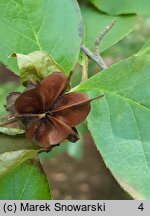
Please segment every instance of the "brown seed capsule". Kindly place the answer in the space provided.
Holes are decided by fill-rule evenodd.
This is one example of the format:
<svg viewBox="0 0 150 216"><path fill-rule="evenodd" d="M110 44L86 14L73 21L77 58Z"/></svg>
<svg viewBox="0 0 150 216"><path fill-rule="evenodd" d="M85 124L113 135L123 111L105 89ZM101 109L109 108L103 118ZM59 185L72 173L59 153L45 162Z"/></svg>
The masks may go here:
<svg viewBox="0 0 150 216"><path fill-rule="evenodd" d="M23 93L16 99L15 104L15 108L16 112L15 116L21 119L25 123L26 127L26 135L28 139L33 139L41 148L48 149L62 142L66 139L70 140L72 142L76 142L79 138L79 136L75 126L82 122L87 116L90 110L90 102L94 99L89 99L87 95L82 93L65 93L66 90L69 84L71 74L68 76L66 76L60 72L55 72L48 76L43 80L35 87Z"/></svg>

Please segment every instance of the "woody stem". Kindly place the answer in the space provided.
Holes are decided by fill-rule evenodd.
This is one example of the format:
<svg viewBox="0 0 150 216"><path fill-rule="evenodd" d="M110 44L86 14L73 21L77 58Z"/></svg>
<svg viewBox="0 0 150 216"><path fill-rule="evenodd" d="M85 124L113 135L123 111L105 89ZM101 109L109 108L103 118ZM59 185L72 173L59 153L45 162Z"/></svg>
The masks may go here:
<svg viewBox="0 0 150 216"><path fill-rule="evenodd" d="M113 26L115 22L115 20L113 20L98 36L95 42L94 51L94 53L92 52L86 47L82 45L80 47L81 50L90 58L102 69L106 69L107 67L107 66L100 55L100 52L99 47L102 40L106 34Z"/></svg>

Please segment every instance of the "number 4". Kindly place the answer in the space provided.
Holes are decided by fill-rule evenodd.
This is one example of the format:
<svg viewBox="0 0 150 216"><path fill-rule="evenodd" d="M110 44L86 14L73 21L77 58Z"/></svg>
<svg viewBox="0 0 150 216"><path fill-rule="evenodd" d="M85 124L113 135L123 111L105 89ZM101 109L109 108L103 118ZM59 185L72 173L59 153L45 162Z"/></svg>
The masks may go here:
<svg viewBox="0 0 150 216"><path fill-rule="evenodd" d="M144 210L143 203L141 203L138 208L139 210L143 211Z"/></svg>

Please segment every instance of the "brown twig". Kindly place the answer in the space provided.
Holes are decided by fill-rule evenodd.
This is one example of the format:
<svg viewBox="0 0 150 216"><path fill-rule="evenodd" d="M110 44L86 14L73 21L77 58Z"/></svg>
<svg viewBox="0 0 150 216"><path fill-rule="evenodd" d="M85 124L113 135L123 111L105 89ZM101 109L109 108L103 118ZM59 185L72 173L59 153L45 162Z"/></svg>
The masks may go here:
<svg viewBox="0 0 150 216"><path fill-rule="evenodd" d="M100 33L95 42L94 51L94 53L92 52L86 47L82 45L80 47L83 52L90 58L102 69L106 69L107 67L107 66L103 60L99 53L100 53L99 50L99 46L102 40L105 35L113 26L115 22L115 20L114 20L103 30L104 31Z"/></svg>
<svg viewBox="0 0 150 216"><path fill-rule="evenodd" d="M95 62L99 67L103 69L107 68L107 67L103 60L100 56L101 55L97 56L86 47L85 48L82 44L80 47L83 52L90 58L94 61L95 61Z"/></svg>

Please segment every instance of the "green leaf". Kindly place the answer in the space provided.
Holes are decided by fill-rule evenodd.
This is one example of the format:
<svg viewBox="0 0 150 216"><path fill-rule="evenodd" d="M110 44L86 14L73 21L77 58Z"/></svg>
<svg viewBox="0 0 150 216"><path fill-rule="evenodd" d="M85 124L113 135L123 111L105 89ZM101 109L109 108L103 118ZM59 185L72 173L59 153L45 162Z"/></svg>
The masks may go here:
<svg viewBox="0 0 150 216"><path fill-rule="evenodd" d="M82 152L83 154L82 149L83 141L80 137L80 141L79 139L76 143L72 144L74 143L68 143L68 147L67 152L71 157L77 160L80 160L82 157Z"/></svg>
<svg viewBox="0 0 150 216"><path fill-rule="evenodd" d="M132 29L136 21L136 16L132 15L126 16L113 16L107 15L89 6L89 7L82 6L81 9L82 14L84 23L84 42L85 46L89 48L89 49L93 49L95 41L98 36L105 28L108 25L114 20L116 21L114 25L110 31L106 34L102 41L100 45L100 52L102 52L110 47L126 36Z"/></svg>
<svg viewBox="0 0 150 216"><path fill-rule="evenodd" d="M8 136L9 135L0 134L0 154L7 152L17 151L18 150L31 150L35 149L34 150L38 149L38 146L32 141L27 140L24 135Z"/></svg>
<svg viewBox="0 0 150 216"><path fill-rule="evenodd" d="M56 147L49 152L41 152L39 155L40 160L42 161L46 160L50 160L52 158L56 155L59 154L68 153L68 155L77 160L81 159L82 155L82 139L81 139L75 143L72 143L68 141L63 141L65 142L60 144L62 145Z"/></svg>
<svg viewBox="0 0 150 216"><path fill-rule="evenodd" d="M142 48L141 48L137 54L137 55L141 55L150 54L150 39L149 42L148 40Z"/></svg>
<svg viewBox="0 0 150 216"><path fill-rule="evenodd" d="M1 133L4 133L10 135L14 135L24 133L24 131L20 129L16 128L10 128L0 127L0 175L3 175L10 171L11 169L16 167L20 165L23 162L30 158L36 157L37 153L37 146L36 144L32 142L27 140L24 135L12 136L8 136ZM6 96L7 96L9 92L15 91L19 91L23 88L12 83L8 83L0 86L0 92L1 104L0 115L4 114L6 112L4 106L6 103ZM0 121L2 124L2 118L4 121L5 117L4 118L4 119L1 116Z"/></svg>
<svg viewBox="0 0 150 216"><path fill-rule="evenodd" d="M85 121L83 122L76 127L79 133L80 138L77 142L73 144L73 143L68 142L68 146L67 151L69 155L73 158L77 160L80 160L82 158L83 152L83 145L85 133L87 132L87 122Z"/></svg>
<svg viewBox="0 0 150 216"><path fill-rule="evenodd" d="M15 59L6 59L12 52L27 54L36 50L43 50L49 53L52 59L57 62L62 69L67 73L73 68L78 58L80 47L81 42L82 30L81 22L82 20L79 8L76 0L63 0L59 1L53 0L39 0L35 1L27 0L23 1L13 0L0 0L0 27L1 31L0 38L0 60L6 65L13 71L17 74L20 74Z"/></svg>
<svg viewBox="0 0 150 216"><path fill-rule="evenodd" d="M37 153L35 150L16 150L18 151L6 152L2 154L0 154L0 176L2 176L11 171L12 169L17 167L25 161L27 160L35 157Z"/></svg>
<svg viewBox="0 0 150 216"><path fill-rule="evenodd" d="M106 164L114 176L122 186L126 190L136 199L150 199L150 134L149 130L150 126L150 93L149 89L150 85L150 55L144 55L140 56L134 56L127 59L123 60L118 63L113 65L102 72L95 75L75 90L88 93L91 98L97 95L104 94L104 97L92 102L92 109L88 117L88 126L98 149L100 152Z"/></svg>
<svg viewBox="0 0 150 216"><path fill-rule="evenodd" d="M16 167L20 165L22 163L30 158L34 158L37 154L38 150L38 148L36 144L28 140L24 137L24 135L13 136L9 136L1 134L0 135L0 176L6 174L8 171L9 173L11 169Z"/></svg>
<svg viewBox="0 0 150 216"><path fill-rule="evenodd" d="M14 135L23 134L26 132L24 130L17 128L12 128L4 127L0 127L0 133L3 133L9 135Z"/></svg>
<svg viewBox="0 0 150 216"><path fill-rule="evenodd" d="M130 0L125 0L120 2L120 0L114 0L112 1L108 0L102 1L104 0L89 0L91 3L101 11L103 11L109 14L115 15L126 14L134 14L132 13L143 15L149 15L150 8L150 4L149 0Z"/></svg>
<svg viewBox="0 0 150 216"><path fill-rule="evenodd" d="M65 152L67 152L68 146L68 142L65 142L59 146L54 147L52 150L53 151L48 152L44 151L46 152L41 152L39 155L40 160L42 161L51 159L51 158L57 154L61 154Z"/></svg>
<svg viewBox="0 0 150 216"><path fill-rule="evenodd" d="M20 71L20 78L22 83L24 83L28 81L28 79L39 81L41 80L51 73L55 71L60 71L62 70L57 64L49 55L49 54L43 51L35 51L31 53L30 53L27 55L19 54L15 53L11 54L10 58L11 57L16 57Z"/></svg>
<svg viewBox="0 0 150 216"><path fill-rule="evenodd" d="M18 91L18 92L22 91L22 87L20 86L18 86L12 83L9 83L5 84L1 84L0 87L0 97L1 101L0 106L0 116L1 116L6 113L4 105L6 105L6 98L10 92Z"/></svg>
<svg viewBox="0 0 150 216"><path fill-rule="evenodd" d="M10 173L0 178L0 199L3 200L48 200L52 199L49 189L47 179L42 169L35 163L31 164L32 163L25 163L21 165L16 169L13 169Z"/></svg>

